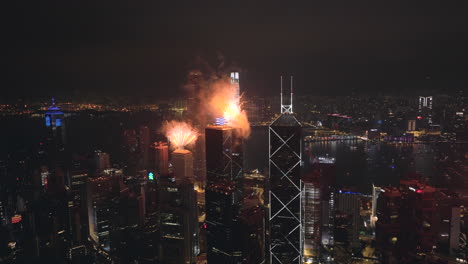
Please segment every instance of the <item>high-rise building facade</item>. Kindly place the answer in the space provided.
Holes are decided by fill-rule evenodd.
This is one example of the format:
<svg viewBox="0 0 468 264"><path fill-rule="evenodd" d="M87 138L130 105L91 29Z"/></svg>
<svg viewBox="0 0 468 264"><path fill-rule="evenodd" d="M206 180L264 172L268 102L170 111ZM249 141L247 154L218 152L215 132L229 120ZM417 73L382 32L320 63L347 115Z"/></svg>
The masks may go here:
<svg viewBox="0 0 468 264"><path fill-rule="evenodd" d="M87 218L84 217L87 215L86 200L86 184L88 176L88 172L85 170L79 170L73 169L69 174L69 198L68 203L70 226L71 226L70 230L72 233L72 241L74 245L78 245L82 244L86 241L88 232L87 228L88 224Z"/></svg>
<svg viewBox="0 0 468 264"><path fill-rule="evenodd" d="M92 242L98 247L109 252L111 245L111 237L110 239L113 223L113 219L115 216L115 209L112 201L113 195L113 182L111 176L106 175L95 178L88 178L87 185L87 203L88 213L89 235Z"/></svg>
<svg viewBox="0 0 468 264"><path fill-rule="evenodd" d="M419 96L418 105L419 112L420 112L425 108L431 109L432 110L433 97L431 96Z"/></svg>
<svg viewBox="0 0 468 264"><path fill-rule="evenodd" d="M52 99L52 104L44 114L45 118L45 124L49 131L48 137L50 150L54 150L54 152L59 151L63 151L65 147L66 142L66 138L64 118L64 114L56 104L54 99Z"/></svg>
<svg viewBox="0 0 468 264"><path fill-rule="evenodd" d="M175 179L176 178L183 178L193 183L195 181L193 173L193 155L191 151L184 149L178 149L173 152L172 153L172 162L174 174Z"/></svg>
<svg viewBox="0 0 468 264"><path fill-rule="evenodd" d="M169 166L168 159L168 144L165 142L156 142L154 147L155 153L155 164L154 166L157 173L162 176L167 176L169 172L168 171Z"/></svg>
<svg viewBox="0 0 468 264"><path fill-rule="evenodd" d="M336 194L336 208L340 213L341 215L345 215L348 220L346 228L345 227L347 236L344 240L345 243L352 247L357 247L360 245L359 236L359 232L363 223L360 214L360 198L362 194L353 192L339 190Z"/></svg>
<svg viewBox="0 0 468 264"><path fill-rule="evenodd" d="M231 72L230 75L231 84L233 87L234 92L235 90L235 94L238 98L240 97L240 93L239 72Z"/></svg>
<svg viewBox="0 0 468 264"><path fill-rule="evenodd" d="M302 202L303 208L303 218L304 220L303 225L304 235L303 233L304 241L304 261L312 263L318 262L320 253L322 234L322 226L321 222L322 218L322 208L321 191L319 179L311 175L308 177L303 177L304 189Z"/></svg>
<svg viewBox="0 0 468 264"><path fill-rule="evenodd" d="M282 95L281 90L281 115L270 124L269 129L269 169L270 171L269 210L267 234L269 239L269 261L271 264L302 263L303 256L302 217L302 204L303 184L301 179L302 147L302 131L300 123L293 114L292 97L292 90L290 104L283 104Z"/></svg>
<svg viewBox="0 0 468 264"><path fill-rule="evenodd" d="M241 239L239 230L239 217L242 206L242 184L241 180L243 175L243 159L242 142L235 129L227 126L208 126L205 131L206 139L207 186L206 187L206 212L208 255L208 263L240 263L242 260Z"/></svg>
<svg viewBox="0 0 468 264"><path fill-rule="evenodd" d="M182 263L187 264L195 263L200 250L198 239L199 235L198 229L197 202L196 193L194 189L193 168L193 155L189 150L179 149L173 152L174 176L169 178L166 177L161 179L160 190L160 199L161 209L160 224L161 234L160 255L161 263L174 264Z"/></svg>

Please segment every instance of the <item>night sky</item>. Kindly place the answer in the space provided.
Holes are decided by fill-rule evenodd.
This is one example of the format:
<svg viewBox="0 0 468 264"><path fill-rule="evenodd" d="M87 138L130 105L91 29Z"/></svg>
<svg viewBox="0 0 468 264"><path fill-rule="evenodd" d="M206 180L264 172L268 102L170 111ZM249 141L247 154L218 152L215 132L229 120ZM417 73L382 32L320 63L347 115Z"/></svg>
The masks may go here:
<svg viewBox="0 0 468 264"><path fill-rule="evenodd" d="M101 0L95 1L63 0L59 1L13 1L1 7L3 53L2 63L8 68L4 77L0 78L3 96L10 99L22 96L44 96L135 95L162 97L182 95L187 72L200 66L200 60L218 69L221 56L226 69L233 65L241 69L242 88L249 94L269 95L278 93L279 74L295 75L297 94L334 95L348 94L352 91L397 93L415 89L434 89L451 92L466 88L468 84L468 10L462 1L387 1L387 5L379 1L297 1L294 8L286 6L287 1L225 1L215 1L213 5L203 1L185 1L178 4L169 4L176 1L119 1Z"/></svg>

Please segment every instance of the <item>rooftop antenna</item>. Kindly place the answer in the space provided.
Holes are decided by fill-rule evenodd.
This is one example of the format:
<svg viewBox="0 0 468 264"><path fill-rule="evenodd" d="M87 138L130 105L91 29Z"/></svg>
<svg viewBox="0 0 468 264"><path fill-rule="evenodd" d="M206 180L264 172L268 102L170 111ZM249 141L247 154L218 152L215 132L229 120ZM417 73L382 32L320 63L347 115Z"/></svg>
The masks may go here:
<svg viewBox="0 0 468 264"><path fill-rule="evenodd" d="M283 76L281 76L280 79L281 79L280 84L281 87L280 96L281 112L282 114L283 112Z"/></svg>
<svg viewBox="0 0 468 264"><path fill-rule="evenodd" d="M281 114L292 114L293 112L292 104L293 102L293 78L291 75L291 95L289 104L283 104L283 85L282 87L283 82L283 78L281 75Z"/></svg>
<svg viewBox="0 0 468 264"><path fill-rule="evenodd" d="M291 87L290 102L290 112L293 113L293 76L291 76Z"/></svg>

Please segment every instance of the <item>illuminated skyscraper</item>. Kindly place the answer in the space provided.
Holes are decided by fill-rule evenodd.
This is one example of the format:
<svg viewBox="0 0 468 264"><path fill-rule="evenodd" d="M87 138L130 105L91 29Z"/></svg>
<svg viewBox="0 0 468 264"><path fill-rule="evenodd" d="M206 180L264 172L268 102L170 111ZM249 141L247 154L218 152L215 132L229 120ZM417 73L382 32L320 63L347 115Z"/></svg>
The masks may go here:
<svg viewBox="0 0 468 264"><path fill-rule="evenodd" d="M321 222L322 214L321 188L318 175L309 175L303 178L304 184L304 190L302 202L303 204L303 215L304 223L303 221L304 239L304 260L313 263L318 262L320 247L321 247L322 231L322 226Z"/></svg>
<svg viewBox="0 0 468 264"><path fill-rule="evenodd" d="M189 150L179 149L173 152L173 158L172 163L174 167L174 177L161 179L160 193L161 211L160 225L161 231L161 240L160 255L161 263L173 264L184 263L190 264L195 262L199 252L198 235L197 202L193 181L193 155Z"/></svg>
<svg viewBox="0 0 468 264"><path fill-rule="evenodd" d="M235 91L235 95L239 98L240 96L240 87L239 72L231 72L230 75L231 84L233 87Z"/></svg>
<svg viewBox="0 0 468 264"><path fill-rule="evenodd" d="M302 225L302 208L301 204L303 189L303 184L300 177L302 157L302 131L300 123L293 114L292 94L292 85L290 104L283 104L282 88L281 91L281 115L270 124L269 129L269 167L270 171L269 212L269 259L271 264L302 263L303 250Z"/></svg>
<svg viewBox="0 0 468 264"><path fill-rule="evenodd" d="M359 243L359 231L362 229L363 221L361 221L360 210L360 202L362 194L353 192L339 190L336 194L336 208L341 214L346 217L348 221L346 227L346 232L347 236L342 242L352 247L358 247Z"/></svg>
<svg viewBox="0 0 468 264"><path fill-rule="evenodd" d="M65 127L64 118L64 113L60 109L55 103L55 99L52 97L52 105L48 109L45 114L45 124L49 131L49 140L52 148L57 151L63 151L65 147L66 141Z"/></svg>
<svg viewBox="0 0 468 264"><path fill-rule="evenodd" d="M112 220L115 216L115 209L112 202L113 194L112 190L113 184L111 176L106 175L95 178L88 178L87 187L87 204L88 212L89 234L90 239L96 246L101 248L106 251L110 251L110 241L111 243L110 235L112 228Z"/></svg>
<svg viewBox="0 0 468 264"><path fill-rule="evenodd" d="M419 115L422 116L425 122L427 121L427 124L432 124L432 117L433 101L433 97L431 96L419 96L418 105Z"/></svg>
<svg viewBox="0 0 468 264"><path fill-rule="evenodd" d="M432 110L432 105L433 97L431 96L419 96L418 107L420 113L423 110L421 109L427 108Z"/></svg>
<svg viewBox="0 0 468 264"><path fill-rule="evenodd" d="M206 217L207 229L208 263L238 263L242 260L241 241L239 229L239 220L240 210L242 206L242 194L241 181L243 174L243 159L242 142L235 129L224 125L219 125L215 126L208 126L205 131L206 139L207 184L206 191Z"/></svg>
<svg viewBox="0 0 468 264"><path fill-rule="evenodd" d="M73 240L72 241L74 245L78 245L84 243L86 240L88 231L87 226L88 221L84 218L87 214L86 209L86 185L88 174L86 170L73 169L69 174L69 181L68 185L69 195L68 206L72 235Z"/></svg>
<svg viewBox="0 0 468 264"><path fill-rule="evenodd" d="M183 178L193 183L194 182L193 167L193 154L189 150L183 149L176 149L172 154L172 162L174 169L174 176L176 179L179 178Z"/></svg>

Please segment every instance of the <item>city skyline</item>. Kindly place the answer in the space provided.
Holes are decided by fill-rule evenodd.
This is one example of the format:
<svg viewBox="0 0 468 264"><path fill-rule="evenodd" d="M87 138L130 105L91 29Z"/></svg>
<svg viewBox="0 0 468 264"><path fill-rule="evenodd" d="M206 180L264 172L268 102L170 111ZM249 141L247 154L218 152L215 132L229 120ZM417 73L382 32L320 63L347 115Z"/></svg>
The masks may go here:
<svg viewBox="0 0 468 264"><path fill-rule="evenodd" d="M215 3L125 2L107 0L49 3L7 2L5 11L6 78L1 78L0 115L0 263L124 264L468 264L468 96L466 92L468 61L468 9L450 2L335 3L300 0L294 8L280 2L258 3L223 2Z"/></svg>

